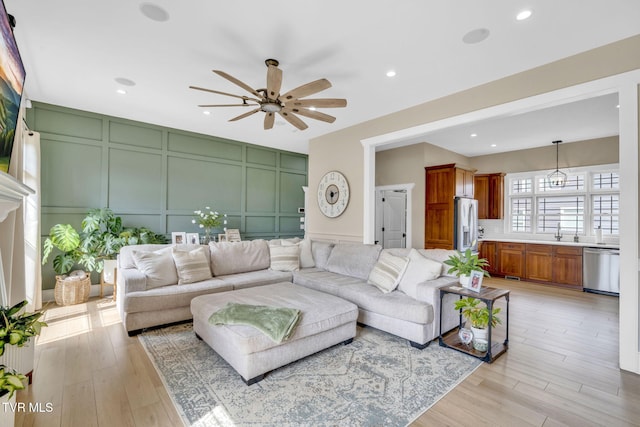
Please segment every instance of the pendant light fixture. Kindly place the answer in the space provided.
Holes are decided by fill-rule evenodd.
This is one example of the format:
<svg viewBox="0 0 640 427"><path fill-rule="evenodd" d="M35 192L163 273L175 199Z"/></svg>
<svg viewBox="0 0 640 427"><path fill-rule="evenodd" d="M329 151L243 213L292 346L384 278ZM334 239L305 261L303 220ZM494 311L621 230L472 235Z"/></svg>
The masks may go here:
<svg viewBox="0 0 640 427"><path fill-rule="evenodd" d="M559 170L559 163L558 156L559 144L563 142L561 140L558 140L551 142L556 145L556 170L547 176L548 182L550 187L555 188L561 188L565 186L567 179L567 175Z"/></svg>

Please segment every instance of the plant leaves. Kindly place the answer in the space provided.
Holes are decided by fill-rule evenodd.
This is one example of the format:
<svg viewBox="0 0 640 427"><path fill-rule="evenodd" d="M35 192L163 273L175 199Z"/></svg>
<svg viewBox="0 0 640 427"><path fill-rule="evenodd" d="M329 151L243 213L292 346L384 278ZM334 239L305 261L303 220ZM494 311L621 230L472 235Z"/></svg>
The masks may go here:
<svg viewBox="0 0 640 427"><path fill-rule="evenodd" d="M68 252L77 248L80 244L80 237L77 231L69 224L55 224L50 230L50 238L53 245L64 252Z"/></svg>

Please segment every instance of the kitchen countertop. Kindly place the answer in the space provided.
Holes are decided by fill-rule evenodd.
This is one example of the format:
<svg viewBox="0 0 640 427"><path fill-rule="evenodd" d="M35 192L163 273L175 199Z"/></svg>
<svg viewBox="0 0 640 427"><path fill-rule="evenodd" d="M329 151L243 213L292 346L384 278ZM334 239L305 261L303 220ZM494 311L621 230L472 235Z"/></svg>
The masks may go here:
<svg viewBox="0 0 640 427"><path fill-rule="evenodd" d="M557 245L568 246L591 247L619 249L619 244L613 243L607 243L599 244L592 242L575 242L567 240L555 241L557 240L545 240L523 239L512 238L502 237L498 238L490 237L484 237L480 239L479 238L479 242L488 241L504 242L521 243L540 244Z"/></svg>

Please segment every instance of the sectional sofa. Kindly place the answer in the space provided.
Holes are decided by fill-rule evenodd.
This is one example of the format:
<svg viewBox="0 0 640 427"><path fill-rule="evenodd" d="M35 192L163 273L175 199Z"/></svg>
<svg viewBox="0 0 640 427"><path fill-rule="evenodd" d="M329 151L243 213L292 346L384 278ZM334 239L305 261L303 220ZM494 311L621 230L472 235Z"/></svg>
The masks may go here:
<svg viewBox="0 0 640 427"><path fill-rule="evenodd" d="M206 245L143 245L122 247L118 260L118 282L117 307L124 325L130 335L135 335L143 329L191 319L190 302L197 296L283 282L288 282L334 295L356 304L359 308L358 322L406 338L414 347L425 348L439 333L439 288L456 282L456 278L447 276L442 262L452 251L404 249L382 249L377 245L371 245L290 239L292 240L257 240L229 243L225 242ZM442 304L452 307L443 312L443 329L448 330L458 325L458 316L453 307L455 297L448 294Z"/></svg>

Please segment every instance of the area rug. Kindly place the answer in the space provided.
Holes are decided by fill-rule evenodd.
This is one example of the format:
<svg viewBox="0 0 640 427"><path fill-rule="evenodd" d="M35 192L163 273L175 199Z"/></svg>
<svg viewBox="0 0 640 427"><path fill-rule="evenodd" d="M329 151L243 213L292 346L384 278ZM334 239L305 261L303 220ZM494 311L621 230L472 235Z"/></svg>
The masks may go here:
<svg viewBox="0 0 640 427"><path fill-rule="evenodd" d="M144 332L139 338L160 375L186 426L404 426L414 420L478 367L481 362L477 359L450 349L442 348L435 342L423 350L412 348L406 340L369 327L358 327L357 336L351 344L335 346L267 374L263 381L247 387L239 375L205 343L196 338L190 323Z"/></svg>

